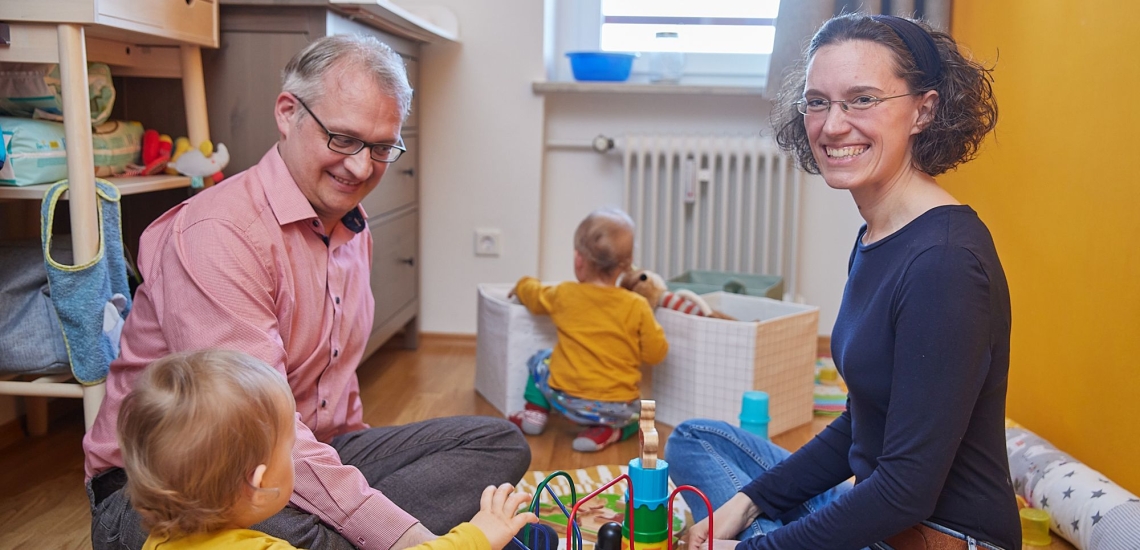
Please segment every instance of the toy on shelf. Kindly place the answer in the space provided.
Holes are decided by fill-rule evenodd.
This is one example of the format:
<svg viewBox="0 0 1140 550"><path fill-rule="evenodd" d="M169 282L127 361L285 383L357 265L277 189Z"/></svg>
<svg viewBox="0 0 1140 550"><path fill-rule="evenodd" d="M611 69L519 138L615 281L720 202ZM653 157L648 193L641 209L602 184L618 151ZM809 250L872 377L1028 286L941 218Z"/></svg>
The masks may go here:
<svg viewBox="0 0 1140 550"><path fill-rule="evenodd" d="M169 174L172 169L175 173L191 177L191 186L195 188L207 187L221 181L224 177L222 171L230 160L228 150L224 144L218 144L216 149L210 141L204 141L196 148L190 147L188 139L180 137L174 143L174 149L167 170Z"/></svg>
<svg viewBox="0 0 1140 550"><path fill-rule="evenodd" d="M170 160L172 162L177 159L183 154L191 149L192 149L188 138L184 137L180 137L172 141L172 148ZM165 170L166 173L172 175L178 175L179 173L174 167L168 165Z"/></svg>
<svg viewBox="0 0 1140 550"><path fill-rule="evenodd" d="M595 550L672 550L673 533L674 499L683 491L693 492L700 496L709 512L709 531L710 541L713 533L712 508L706 496L693 486L681 486L669 492L668 463L657 457L659 439L654 424L655 401L643 400L641 407L639 456L628 463L628 472L617 476L581 499L577 499L574 484L569 474L560 471L549 474L537 487L529 510L537 514L543 490L550 494L567 519L567 550L581 550L583 542L578 513L584 505L624 479L627 485L625 496L625 511L622 524L610 521L599 528ZM548 484L552 479L562 476L569 482L572 508L568 511ZM523 532L523 539L530 543L529 547L520 540L514 540L521 547L537 550L534 531L529 525Z"/></svg>
<svg viewBox="0 0 1140 550"><path fill-rule="evenodd" d="M682 289L675 292L669 291L663 278L655 272L644 270L632 270L622 275L619 285L644 297L645 297L652 307L663 307L688 314L727 320L737 320L732 317L713 309L701 296L690 290Z"/></svg>
<svg viewBox="0 0 1140 550"><path fill-rule="evenodd" d="M143 134L141 148L142 165L136 164L128 165L127 169L120 175L127 176L145 176L163 173L166 169L172 155L173 144L171 138L166 134L161 135L153 129L148 129Z"/></svg>

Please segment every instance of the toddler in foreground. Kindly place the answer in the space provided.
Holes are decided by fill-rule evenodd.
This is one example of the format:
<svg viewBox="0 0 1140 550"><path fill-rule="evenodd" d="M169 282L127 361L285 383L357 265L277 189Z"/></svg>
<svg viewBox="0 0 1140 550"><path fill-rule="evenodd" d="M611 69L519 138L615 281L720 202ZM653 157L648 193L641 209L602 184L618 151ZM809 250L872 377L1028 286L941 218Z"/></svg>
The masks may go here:
<svg viewBox="0 0 1140 550"><path fill-rule="evenodd" d="M293 493L294 472L291 454L295 437L295 401L284 376L260 360L239 352L208 350L168 356L151 364L123 403L118 420L120 442L127 476L126 492L150 533L143 550L223 547L241 549L287 550L295 548L287 542L249 528L283 510ZM484 489L480 510L470 522L462 524L441 538L419 546L415 550L501 550L525 524L538 521L532 513L514 514L529 495L512 494L513 488L506 484Z"/></svg>
<svg viewBox="0 0 1140 550"><path fill-rule="evenodd" d="M512 291L532 314L549 314L557 330L558 340L553 350L541 350L527 362L530 373L525 391L526 407L509 417L525 434L536 435L543 431L552 407L575 423L587 426L572 442L573 449L583 452L597 451L636 433L640 399L641 364L659 364L665 357L669 346L646 298L615 285L619 276L631 267L634 242L634 224L625 212L615 209L600 209L587 216L576 229L574 240L574 268L577 281L546 287L533 277L523 277Z"/></svg>

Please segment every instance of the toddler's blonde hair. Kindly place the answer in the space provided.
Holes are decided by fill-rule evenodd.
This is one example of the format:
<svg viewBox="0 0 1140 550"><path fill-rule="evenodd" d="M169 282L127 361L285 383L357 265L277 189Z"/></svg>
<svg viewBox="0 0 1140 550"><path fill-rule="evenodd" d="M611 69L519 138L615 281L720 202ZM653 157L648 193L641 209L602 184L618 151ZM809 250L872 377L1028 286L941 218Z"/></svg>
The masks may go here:
<svg viewBox="0 0 1140 550"><path fill-rule="evenodd" d="M229 524L231 511L245 491L258 490L249 483L256 466L267 463L279 436L294 428L292 421L284 425L284 412L292 413L296 404L285 377L265 363L249 355L235 351L207 350L170 355L147 366L134 389L123 402L118 417L118 436L128 480L125 493L152 535L175 537L221 529Z"/></svg>
<svg viewBox="0 0 1140 550"><path fill-rule="evenodd" d="M579 225L575 233L575 249L591 267L601 275L609 276L628 269L632 263L634 223L627 213L617 208L601 208L590 213Z"/></svg>

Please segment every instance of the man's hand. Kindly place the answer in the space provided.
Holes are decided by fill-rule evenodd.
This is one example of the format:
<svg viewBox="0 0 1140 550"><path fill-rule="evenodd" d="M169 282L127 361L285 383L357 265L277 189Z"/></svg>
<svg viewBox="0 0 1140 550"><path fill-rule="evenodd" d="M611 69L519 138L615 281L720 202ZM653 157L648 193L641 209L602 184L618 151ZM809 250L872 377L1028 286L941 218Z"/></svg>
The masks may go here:
<svg viewBox="0 0 1140 550"><path fill-rule="evenodd" d="M506 546L519 531L529 523L538 523L538 517L530 512L516 513L523 504L530 500L530 495L519 493L513 493L514 487L509 484L503 484L498 487L488 486L482 493L480 504L480 510L470 522L477 527L485 534L493 550L500 550Z"/></svg>
<svg viewBox="0 0 1140 550"><path fill-rule="evenodd" d="M436 536L420 523L416 523L405 532L392 546L390 550L402 550L428 542L437 538Z"/></svg>

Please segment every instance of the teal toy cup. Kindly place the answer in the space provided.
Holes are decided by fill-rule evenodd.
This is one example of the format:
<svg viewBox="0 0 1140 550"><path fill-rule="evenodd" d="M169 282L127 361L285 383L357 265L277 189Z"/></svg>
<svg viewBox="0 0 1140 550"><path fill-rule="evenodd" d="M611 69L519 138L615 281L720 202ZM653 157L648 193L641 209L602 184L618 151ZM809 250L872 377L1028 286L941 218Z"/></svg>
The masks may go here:
<svg viewBox="0 0 1140 550"><path fill-rule="evenodd" d="M748 391L743 394L741 412L739 417L741 429L768 440L768 425L770 421L769 410L769 397L767 393L762 391Z"/></svg>

